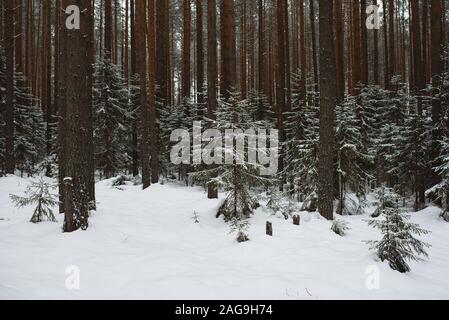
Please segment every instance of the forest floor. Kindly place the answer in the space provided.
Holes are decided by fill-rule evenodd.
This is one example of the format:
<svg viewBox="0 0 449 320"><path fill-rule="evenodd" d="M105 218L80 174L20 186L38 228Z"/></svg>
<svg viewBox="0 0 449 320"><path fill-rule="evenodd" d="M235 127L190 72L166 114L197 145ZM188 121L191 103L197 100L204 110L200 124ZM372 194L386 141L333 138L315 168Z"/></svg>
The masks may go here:
<svg viewBox="0 0 449 320"><path fill-rule="evenodd" d="M412 220L433 233L422 238L433 246L428 251L431 260L421 263L411 263L412 273L401 274L390 269L387 263L379 262L363 241L379 239L380 233L367 226L368 216L343 217L351 227L345 237L339 237L330 230L330 223L320 218L318 214L301 213L301 226L296 226L280 217L273 216L267 209L260 208L251 220L250 241L238 244L229 232L229 226L221 219L215 219L215 213L220 201L206 199L205 191L200 188L189 188L173 184L155 185L143 192L139 186L124 186L121 190L111 187L111 179L97 184L98 209L91 218L89 230L64 235L61 231L63 216L57 216L59 223L44 223L37 225L28 222L34 208L15 209L9 198L10 193L21 195L30 180L12 176L0 178L0 299L322 299L449 299L449 224L439 219L439 209L432 207L412 215ZM79 269L79 289L71 290L66 286L77 273ZM265 236L265 224L268 219L274 223L274 237ZM193 211L198 213L200 223L194 223Z"/></svg>

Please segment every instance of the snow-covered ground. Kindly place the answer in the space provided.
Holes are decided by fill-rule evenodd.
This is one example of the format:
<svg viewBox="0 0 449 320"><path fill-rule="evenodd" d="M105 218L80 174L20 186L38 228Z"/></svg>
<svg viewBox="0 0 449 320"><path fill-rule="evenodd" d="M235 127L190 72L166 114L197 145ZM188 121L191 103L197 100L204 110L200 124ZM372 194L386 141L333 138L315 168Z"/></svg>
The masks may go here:
<svg viewBox="0 0 449 320"><path fill-rule="evenodd" d="M378 262L362 240L379 239L379 233L366 225L367 216L345 217L351 228L346 237L339 237L330 230L330 224L315 214L302 213L299 227L260 208L251 221L250 242L237 244L223 220L214 218L219 201L206 199L204 191L199 188L188 188L171 184L155 185L143 192L139 186L127 186L120 190L111 188L111 180L97 183L98 211L91 217L89 230L68 234L61 233L62 216L58 216L59 223L43 223L37 226L29 222L33 208L15 209L9 198L10 193L21 195L30 180L10 176L0 179L0 299L268 299L449 299L449 225L438 218L439 210L432 207L413 215L413 221L433 232L423 239L431 244L429 262L411 264L412 272L404 275L390 269L387 263ZM77 274L79 269L80 289L71 290L66 287ZM274 224L274 237L265 236L265 223L268 219ZM196 225L192 219L194 210L198 212L200 223Z"/></svg>

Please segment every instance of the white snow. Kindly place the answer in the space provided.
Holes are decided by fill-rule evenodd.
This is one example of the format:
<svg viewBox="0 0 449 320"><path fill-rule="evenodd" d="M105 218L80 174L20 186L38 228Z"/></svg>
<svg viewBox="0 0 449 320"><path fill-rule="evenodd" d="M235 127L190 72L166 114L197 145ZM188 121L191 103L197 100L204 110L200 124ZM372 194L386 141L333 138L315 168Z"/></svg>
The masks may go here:
<svg viewBox="0 0 449 320"><path fill-rule="evenodd" d="M449 224L439 219L439 209L431 207L421 212L412 214L412 220L433 233L422 239L432 244L429 261L422 263L411 263L412 272L404 275L390 269L387 263L379 262L362 241L379 239L379 232L367 226L368 216L342 217L351 228L345 237L339 237L330 230L331 224L315 214L301 213L301 226L294 226L292 222L271 216L268 210L259 209L251 221L250 235L251 241L239 244L229 232L229 226L214 216L219 204L218 200L208 200L203 189L172 185L155 185L143 192L139 186L127 186L119 190L111 187L111 180L97 183L98 211L91 217L89 230L64 235L61 231L63 216L58 216L59 223L44 223L37 225L28 222L31 217L33 208L15 209L9 198L10 193L21 195L30 181L13 176L0 178L0 299L248 299L449 299ZM74 276L72 265L80 269L80 287L77 291L66 288L66 281ZM274 234L272 238L265 235L265 223L268 219L274 224ZM192 216L195 210L198 214L200 223L196 225ZM378 274L379 288L375 289L376 280Z"/></svg>

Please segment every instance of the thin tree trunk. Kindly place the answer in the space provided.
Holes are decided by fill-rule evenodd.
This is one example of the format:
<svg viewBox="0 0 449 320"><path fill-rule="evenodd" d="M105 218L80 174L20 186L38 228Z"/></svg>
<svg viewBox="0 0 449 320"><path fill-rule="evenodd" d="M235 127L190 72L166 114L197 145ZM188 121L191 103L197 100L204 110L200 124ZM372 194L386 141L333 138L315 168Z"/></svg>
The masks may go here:
<svg viewBox="0 0 449 320"><path fill-rule="evenodd" d="M319 23L320 27L320 101L320 133L318 176L318 185L319 211L322 216L329 220L333 220L334 181L334 138L335 116L335 108L337 97L337 88L333 80L336 72L333 27L333 6L334 0L319 2L320 19Z"/></svg>
<svg viewBox="0 0 449 320"><path fill-rule="evenodd" d="M361 81L362 85L367 85L369 80L368 57L368 38L366 25L365 23L367 19L366 8L367 10L366 0L360 0L360 19L361 41L361 52L360 50L361 58Z"/></svg>
<svg viewBox="0 0 449 320"><path fill-rule="evenodd" d="M247 94L247 24L246 19L247 13L247 9L246 0L241 0L241 28L240 47L241 51L240 52L240 84L241 98L246 100Z"/></svg>
<svg viewBox="0 0 449 320"><path fill-rule="evenodd" d="M203 93L204 89L204 51L203 47L204 43L203 38L203 9L201 0L196 0L196 43L197 49L196 47L197 57L197 78L196 76L197 84L197 101L201 106L204 102L204 97Z"/></svg>
<svg viewBox="0 0 449 320"><path fill-rule="evenodd" d="M159 182L160 169L159 164L159 128L157 123L156 94L156 51L155 18L155 0L148 0L148 33L147 37L148 53L148 67L149 89L149 95L148 99L149 109L149 138L151 162L151 183L155 184Z"/></svg>
<svg viewBox="0 0 449 320"><path fill-rule="evenodd" d="M190 66L191 54L191 13L190 0L183 0L183 36L182 59L182 98L190 98L191 80L190 76L191 72Z"/></svg>
<svg viewBox="0 0 449 320"><path fill-rule="evenodd" d="M335 10L335 44L336 66L337 70L336 75L336 81L338 96L338 102L340 103L344 100L345 90L345 83L344 60L344 36L343 19L342 0L337 0L334 2Z"/></svg>
<svg viewBox="0 0 449 320"><path fill-rule="evenodd" d="M6 73L5 79L6 83L5 116L5 161L5 169L7 174L14 174L15 168L14 145L14 28L10 27L6 27L4 32L5 36ZM5 0L5 26L14 26L14 0Z"/></svg>
<svg viewBox="0 0 449 320"><path fill-rule="evenodd" d="M146 18L147 8L145 1L136 1L136 22L136 44L137 48L136 55L136 64L137 68L136 73L139 77L140 85L140 119L139 123L140 139L140 151L142 170L143 189L148 188L151 184L150 152L149 147L149 127L150 119L147 92L147 76L146 72L147 66L147 36L147 22Z"/></svg>
<svg viewBox="0 0 449 320"><path fill-rule="evenodd" d="M301 76L301 89L300 89L302 100L305 101L307 93L307 88L306 90L307 82L307 59L306 44L305 21L304 4L304 0L299 0L299 8L300 30L300 54Z"/></svg>
<svg viewBox="0 0 449 320"><path fill-rule="evenodd" d="M207 68L208 72L208 115L209 119L215 119L215 112L217 108L217 82L218 74L217 39L217 23L216 0L210 0L207 2L208 10L208 32L208 64ZM218 198L218 190L216 184L212 183L208 183L208 199L214 199Z"/></svg>
<svg viewBox="0 0 449 320"><path fill-rule="evenodd" d="M375 86L380 84L379 63L379 32L377 28L376 27L373 31L373 72L374 82ZM377 0L373 0L373 5L378 5Z"/></svg>
<svg viewBox="0 0 449 320"><path fill-rule="evenodd" d="M46 127L46 150L47 156L50 156L52 148L51 142L52 138L52 127L53 117L51 87L52 57L51 50L52 52L51 43L51 3L45 0L42 4L43 13L42 14L43 19L42 24L42 53L43 57L41 66L42 86L42 91L41 102L45 111ZM49 178L52 175L51 170L51 165L48 163L46 170L46 174Z"/></svg>
<svg viewBox="0 0 449 320"><path fill-rule="evenodd" d="M113 45L112 43L113 39L112 38L113 34L112 17L112 1L108 1L107 0L105 1L104 28L104 49L105 59L112 59L112 49Z"/></svg>
<svg viewBox="0 0 449 320"><path fill-rule="evenodd" d="M221 60L221 80L222 78L221 87L221 94L228 99L232 90L236 89L236 50L235 21L234 0L222 0L221 5Z"/></svg>
<svg viewBox="0 0 449 320"><path fill-rule="evenodd" d="M169 72L169 31L170 27L169 20L169 0L156 0L156 44L157 68L156 73L157 95L159 102L166 106L170 103L169 88L168 89L169 82L168 78Z"/></svg>
<svg viewBox="0 0 449 320"><path fill-rule="evenodd" d="M313 69L315 92L318 92L318 85L319 81L318 76L318 63L317 46L316 37L315 16L315 6L314 1L316 0L310 0L309 3L310 17L311 31L312 51L312 55Z"/></svg>

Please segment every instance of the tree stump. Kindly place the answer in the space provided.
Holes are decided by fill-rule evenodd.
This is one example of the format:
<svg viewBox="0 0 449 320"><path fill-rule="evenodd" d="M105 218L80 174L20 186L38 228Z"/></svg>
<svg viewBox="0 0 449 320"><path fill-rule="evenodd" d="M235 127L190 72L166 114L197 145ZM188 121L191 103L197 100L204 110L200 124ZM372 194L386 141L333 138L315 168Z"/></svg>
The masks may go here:
<svg viewBox="0 0 449 320"><path fill-rule="evenodd" d="M266 234L269 236L273 236L273 226L271 222L267 222L266 227Z"/></svg>
<svg viewBox="0 0 449 320"><path fill-rule="evenodd" d="M73 182L71 178L65 178L63 179L64 187L64 206L65 212L64 227L64 232L70 232L68 233L75 231L75 227L73 219L74 215L74 211L73 204L72 195Z"/></svg>
<svg viewBox="0 0 449 320"><path fill-rule="evenodd" d="M300 216L298 215L294 215L293 218L293 224L299 226L300 224Z"/></svg>

